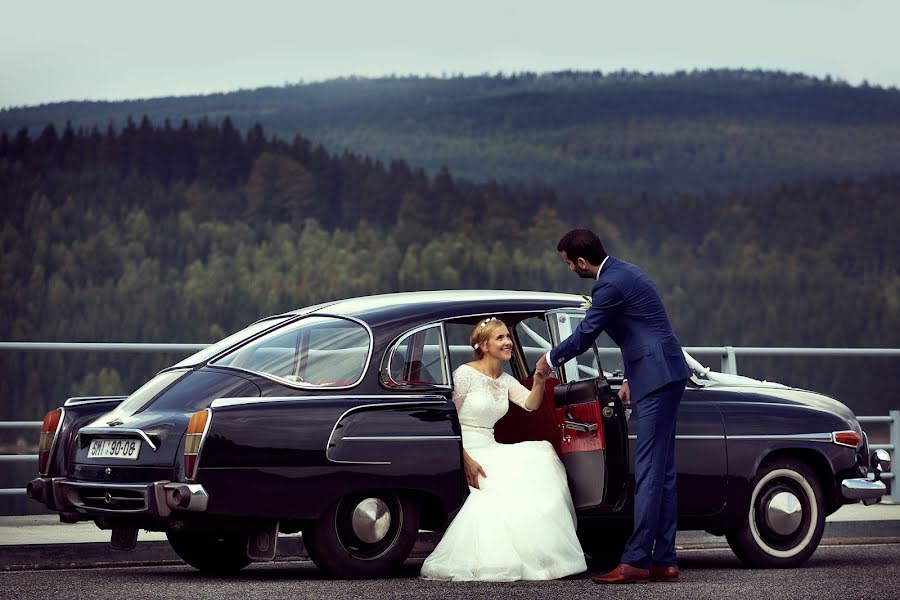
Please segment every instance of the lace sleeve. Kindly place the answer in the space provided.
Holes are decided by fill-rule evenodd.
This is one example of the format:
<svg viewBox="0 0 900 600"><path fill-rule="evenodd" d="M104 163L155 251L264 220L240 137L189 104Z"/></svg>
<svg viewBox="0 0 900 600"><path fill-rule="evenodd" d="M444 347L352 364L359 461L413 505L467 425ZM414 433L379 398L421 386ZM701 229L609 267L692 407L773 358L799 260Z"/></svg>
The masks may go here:
<svg viewBox="0 0 900 600"><path fill-rule="evenodd" d="M525 405L526 400L530 394L530 390L513 377L507 374L509 383L508 390L509 399L510 401L526 410L528 410Z"/></svg>
<svg viewBox="0 0 900 600"><path fill-rule="evenodd" d="M453 386L452 399L458 411L462 406L463 402L470 389L473 377L470 368L464 368L461 366L454 371L453 376Z"/></svg>

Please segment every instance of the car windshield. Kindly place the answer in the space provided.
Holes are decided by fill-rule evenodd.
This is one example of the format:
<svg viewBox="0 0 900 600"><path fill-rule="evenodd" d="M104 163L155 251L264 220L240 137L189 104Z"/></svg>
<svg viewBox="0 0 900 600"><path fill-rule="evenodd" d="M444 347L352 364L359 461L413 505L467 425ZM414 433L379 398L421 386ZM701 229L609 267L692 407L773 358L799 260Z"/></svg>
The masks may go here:
<svg viewBox="0 0 900 600"><path fill-rule="evenodd" d="M186 358L172 367L177 368L192 367L204 363L211 358L244 341L268 329L284 322L291 318L291 316L280 316L263 319L253 324Z"/></svg>
<svg viewBox="0 0 900 600"><path fill-rule="evenodd" d="M357 384L362 377L370 356L371 340L367 329L358 322L343 318L327 316L310 316L276 329L209 364L216 366L237 368L259 374L301 387L347 387Z"/></svg>

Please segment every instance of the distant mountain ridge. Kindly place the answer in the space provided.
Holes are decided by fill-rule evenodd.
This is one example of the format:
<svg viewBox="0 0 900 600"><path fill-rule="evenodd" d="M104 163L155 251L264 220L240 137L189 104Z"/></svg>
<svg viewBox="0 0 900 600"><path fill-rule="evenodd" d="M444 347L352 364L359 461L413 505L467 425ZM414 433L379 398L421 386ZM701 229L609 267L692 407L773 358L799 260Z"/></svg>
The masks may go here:
<svg viewBox="0 0 900 600"><path fill-rule="evenodd" d="M775 182L896 172L900 163L900 91L848 84L777 72L718 70L666 75L631 73L570 72L443 78L412 77L352 78L209 95L114 102L68 102L0 111L0 130L11 136L24 127L35 135L50 122L61 130L68 121L76 128L121 128L131 116L135 121L146 115L153 122L208 119L217 122L228 116L241 131L260 123L266 132L288 140L299 134L333 152L350 151L386 161L397 158L435 173L444 165L457 176L476 181L489 180L539 182L576 195L692 192L738 188L758 188Z"/></svg>

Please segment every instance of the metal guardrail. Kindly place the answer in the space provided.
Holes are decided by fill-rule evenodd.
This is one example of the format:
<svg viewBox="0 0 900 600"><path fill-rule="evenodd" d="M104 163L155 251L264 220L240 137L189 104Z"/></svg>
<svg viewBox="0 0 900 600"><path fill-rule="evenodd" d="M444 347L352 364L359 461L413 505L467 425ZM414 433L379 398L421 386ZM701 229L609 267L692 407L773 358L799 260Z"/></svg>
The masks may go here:
<svg viewBox="0 0 900 600"><path fill-rule="evenodd" d="M721 361L720 372L738 376L737 356L823 356L834 357L855 356L878 357L900 357L900 348L815 348L769 347L700 346L683 348L692 355L718 355ZM207 348L210 344L129 343L79 343L57 342L0 342L0 351L82 351L157 353L181 353L194 352ZM890 452L893 464L900 448L900 410L891 410L887 416L858 416L859 423L888 423L890 444L870 444L870 450L885 449ZM41 421L0 421L0 429L41 428ZM0 455L0 463L13 462L36 462L39 455ZM892 482L889 503L900 503L900 486ZM0 496L21 495L25 493L24 488L0 488ZM882 475L885 480L894 480L894 466L892 472ZM602 354L619 352L614 348L602 348Z"/></svg>

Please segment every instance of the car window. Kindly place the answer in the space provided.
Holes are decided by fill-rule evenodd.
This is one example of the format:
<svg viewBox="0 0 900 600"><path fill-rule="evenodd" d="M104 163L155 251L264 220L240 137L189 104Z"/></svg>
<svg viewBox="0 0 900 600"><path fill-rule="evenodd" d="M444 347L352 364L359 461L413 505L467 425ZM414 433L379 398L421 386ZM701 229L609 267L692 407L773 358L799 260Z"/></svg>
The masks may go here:
<svg viewBox="0 0 900 600"><path fill-rule="evenodd" d="M402 387L417 386L450 385L446 353L440 324L427 327L410 332L404 336L387 352L382 371L382 382L389 387L404 386Z"/></svg>
<svg viewBox="0 0 900 600"><path fill-rule="evenodd" d="M604 371L607 375L624 373L624 364L620 348L616 345L604 330L598 337L595 343L597 347L602 367Z"/></svg>
<svg viewBox="0 0 900 600"><path fill-rule="evenodd" d="M543 317L532 317L517 323L515 329L517 338L522 348L524 355L526 364L529 370L533 368L542 355L549 351L552 347L550 340L550 333L546 322Z"/></svg>
<svg viewBox="0 0 900 600"><path fill-rule="evenodd" d="M595 354L591 348L574 359L578 365L577 374L575 380L579 381L594 378L599 375L599 370ZM585 316L583 314L569 313L566 316L570 319L572 332L576 329Z"/></svg>
<svg viewBox="0 0 900 600"><path fill-rule="evenodd" d="M615 372L622 372L624 368L623 360L620 350L604 330L598 337L595 342L604 372L608 376ZM576 380L583 380L598 376L598 367L596 357L593 351L589 350L575 358L578 365ZM570 325L572 332L576 329L585 316L579 313L566 313L567 318L571 321Z"/></svg>
<svg viewBox="0 0 900 600"><path fill-rule="evenodd" d="M265 319L257 322L201 350L177 363L173 368L189 367L204 363L211 358L225 351L229 348L264 331L288 320L291 317L275 317Z"/></svg>
<svg viewBox="0 0 900 600"><path fill-rule="evenodd" d="M215 366L238 368L268 376L288 383L320 387L344 387L354 385L362 378L369 354L370 344L370 335L364 326L354 321L335 317L315 316L305 318L270 333L211 363Z"/></svg>

